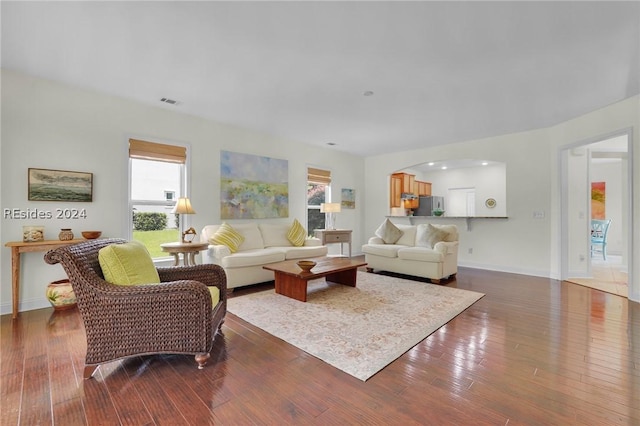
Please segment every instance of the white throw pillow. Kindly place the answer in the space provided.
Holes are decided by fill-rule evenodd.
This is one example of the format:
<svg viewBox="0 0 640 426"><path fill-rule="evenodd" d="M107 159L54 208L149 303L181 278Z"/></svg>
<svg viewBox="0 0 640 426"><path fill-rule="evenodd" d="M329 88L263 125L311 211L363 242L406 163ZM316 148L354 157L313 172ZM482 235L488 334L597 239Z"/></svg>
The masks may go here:
<svg viewBox="0 0 640 426"><path fill-rule="evenodd" d="M421 224L417 226L416 246L421 247L433 248L435 244L441 241L445 241L448 236L448 232L437 228L431 224Z"/></svg>
<svg viewBox="0 0 640 426"><path fill-rule="evenodd" d="M380 226L375 232L375 235L383 239L386 244L395 244L399 240L403 233L398 227L397 227L387 218Z"/></svg>

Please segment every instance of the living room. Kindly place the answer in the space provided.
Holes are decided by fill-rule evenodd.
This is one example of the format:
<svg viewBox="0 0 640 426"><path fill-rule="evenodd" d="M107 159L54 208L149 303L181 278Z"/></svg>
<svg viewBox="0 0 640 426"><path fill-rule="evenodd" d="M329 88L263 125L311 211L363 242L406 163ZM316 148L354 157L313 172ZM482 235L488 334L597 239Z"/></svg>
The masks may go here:
<svg viewBox="0 0 640 426"><path fill-rule="evenodd" d="M26 200L27 169L31 167L89 172L95 174L94 201L86 204L87 218L75 221L47 220L37 221L56 236L59 228L70 227L76 230L100 229L104 236L127 236L127 191L128 167L126 149L128 138L136 137L162 143L183 142L191 146L189 195L198 213L191 218L193 227L198 230L208 224L220 222L219 204L215 196L220 193L220 152L225 150L289 160L289 220L296 218L305 223L305 195L307 166L315 166L331 170L335 193L339 194L340 188L353 188L357 196L356 209L342 211L337 218L339 227L353 230L353 246L356 254L388 213L388 181L391 173L427 161L466 158L487 159L506 163L507 174L507 220L473 220L469 230L464 220L451 220L462 229L459 265L561 279L560 178L561 169L558 154L563 149L582 141L626 131L634 136L638 125L638 95L607 105L575 118L541 128L404 151L362 156L350 154L339 145L307 144L263 132L180 113L180 107L151 106L72 85L63 84L3 68L3 87L2 208L49 209L41 203ZM23 275L26 282L50 282L62 272L43 264L34 256L24 256ZM2 217L2 241L21 240L22 225L32 225L33 220L14 220ZM28 286L23 290L22 301L26 309L47 306L42 293ZM630 273L629 298L640 301L640 277ZM2 254L2 281L10 283L10 254L5 249ZM3 285L1 313L9 312L10 289ZM368 97L356 92L357 102L372 102L377 95ZM635 224L639 215L636 208L632 217ZM639 190L637 183L633 188L634 200ZM542 212L544 217L534 217L534 212ZM631 243L639 247L637 236ZM581 254L589 253L585 244Z"/></svg>
<svg viewBox="0 0 640 426"><path fill-rule="evenodd" d="M327 137L314 144L279 135L277 125L270 129L254 129L224 119L215 120L181 112L180 106L154 105L93 89L86 82L79 63L76 84L55 81L55 73L46 78L30 74L28 65L21 69L5 68L3 59L2 78L2 138L0 175L2 208L46 211L59 207L78 206L73 203L51 205L27 200L27 170L31 167L94 173L93 202L83 204L87 218L75 220L43 219L12 219L3 214L0 224L0 239L4 242L22 240L22 225L44 225L49 239L54 237L62 227L77 230L100 229L105 237L129 238L128 222L128 167L127 144L131 137L162 143L181 142L190 146L190 171L189 196L197 212L189 220L198 233L206 225L220 223L220 152L227 151L285 159L289 165L289 218L270 221L306 223L306 176L309 165L330 170L336 195L343 188L352 188L356 195L356 209L342 211L337 217L337 227L353 230L353 249L355 256L389 213L389 175L419 163L464 158L486 159L505 163L507 176L507 220L450 218L460 231L459 266L472 269L520 274L547 280L562 280L563 260L561 180L562 176L561 151L575 144L624 132L630 135L633 148L637 147L640 130L640 101L637 78L626 76L622 79L633 93L623 92L609 102L562 121L495 134L458 135L454 142L431 145L426 143L410 149L361 155L349 152L339 139L335 146L327 146ZM43 291L44 285L65 275L60 267L45 264L40 255L26 255L22 263L21 311L34 311L49 306ZM640 173L632 173L631 258L637 259L640 246ZM0 313L5 316L11 312L11 252L5 248L1 257ZM364 109L363 102L390 102L394 96L384 96L384 89L354 86L351 101ZM640 301L640 273L630 270L629 299L635 303ZM640 149L630 150L632 170L640 170ZM176 74L167 79L175 93L185 83ZM450 126L464 129L466 124L451 111ZM545 108L531 98L528 111ZM142 66L129 58L120 58L132 67ZM175 95L158 91L157 98ZM8 17L3 3L3 27ZM363 95L366 90L377 92L370 96ZM329 123L321 117L319 126ZM587 256L589 250L586 244L582 249ZM3 47L7 40L3 29Z"/></svg>

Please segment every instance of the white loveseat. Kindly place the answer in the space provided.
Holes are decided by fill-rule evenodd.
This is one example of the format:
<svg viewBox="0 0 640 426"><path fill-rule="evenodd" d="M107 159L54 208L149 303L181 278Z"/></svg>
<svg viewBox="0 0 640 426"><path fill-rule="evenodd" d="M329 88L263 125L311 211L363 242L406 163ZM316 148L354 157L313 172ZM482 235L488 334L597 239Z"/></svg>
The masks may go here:
<svg viewBox="0 0 640 426"><path fill-rule="evenodd" d="M262 266L271 263L292 259L299 259L326 256L328 251L327 247L322 245L318 238L306 238L303 246L296 247L286 238L291 224L243 223L230 225L245 238L234 254L228 246L212 244L211 239L221 225L208 225L204 227L200 235L200 241L210 243L207 250L203 252L203 263L211 263L221 265L227 274L227 288L232 289L236 287L270 281L274 279L273 271L264 270Z"/></svg>
<svg viewBox="0 0 640 426"><path fill-rule="evenodd" d="M380 236L375 236L369 239L368 244L363 245L362 250L365 254L365 259L368 271L380 270L426 278L437 284L443 279L457 275L458 245L458 233L456 225L432 225L428 224L410 225L395 225L402 233L399 239L394 243L386 243Z"/></svg>

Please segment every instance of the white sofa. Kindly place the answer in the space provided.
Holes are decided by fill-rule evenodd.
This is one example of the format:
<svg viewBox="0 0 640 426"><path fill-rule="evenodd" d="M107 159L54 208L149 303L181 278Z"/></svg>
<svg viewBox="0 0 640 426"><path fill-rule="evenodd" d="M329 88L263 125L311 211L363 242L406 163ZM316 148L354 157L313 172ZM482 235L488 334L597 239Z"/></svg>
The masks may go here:
<svg viewBox="0 0 640 426"><path fill-rule="evenodd" d="M458 233L456 225L444 225L432 224L433 228L445 232L436 232L442 241L435 242L432 248L428 240L429 236L429 224L409 225L396 224L395 226L403 233L398 241L392 244L387 244L381 237L375 236L369 239L368 244L363 245L362 250L365 254L365 259L368 271L380 270L426 278L437 284L443 279L457 275L458 245Z"/></svg>
<svg viewBox="0 0 640 426"><path fill-rule="evenodd" d="M328 247L321 245L319 238L307 238L303 246L297 247L292 245L287 238L287 232L291 228L290 224L244 223L230 225L245 238L235 254L225 245L211 244L211 238L221 225L208 225L204 227L200 235L200 241L210 243L208 249L203 252L203 263L211 263L221 265L227 274L227 288L232 289L236 287L270 281L274 279L273 271L269 271L262 268L263 265L291 259L299 259L326 256L328 251Z"/></svg>

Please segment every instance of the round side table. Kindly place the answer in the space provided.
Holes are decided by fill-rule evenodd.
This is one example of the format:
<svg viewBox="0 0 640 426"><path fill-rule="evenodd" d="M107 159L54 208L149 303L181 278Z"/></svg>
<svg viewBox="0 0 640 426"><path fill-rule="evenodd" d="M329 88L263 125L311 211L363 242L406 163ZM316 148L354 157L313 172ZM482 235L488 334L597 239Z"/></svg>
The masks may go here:
<svg viewBox="0 0 640 426"><path fill-rule="evenodd" d="M209 243L193 243L195 242L187 243L176 242L172 243L166 243L160 245L163 252L168 252L174 256L174 265L179 265L179 256L181 252L183 255L183 263L185 266L196 265L195 259L195 255L201 251L207 249Z"/></svg>

